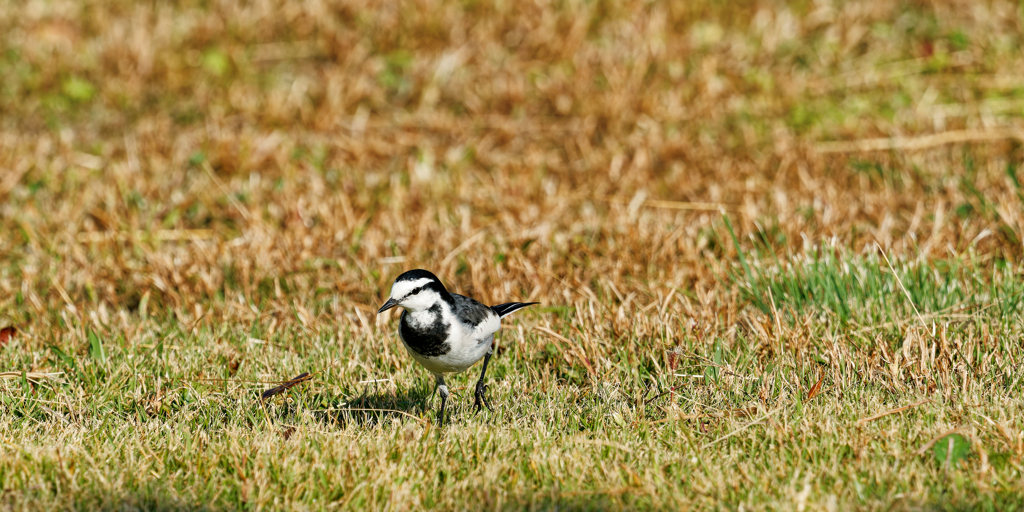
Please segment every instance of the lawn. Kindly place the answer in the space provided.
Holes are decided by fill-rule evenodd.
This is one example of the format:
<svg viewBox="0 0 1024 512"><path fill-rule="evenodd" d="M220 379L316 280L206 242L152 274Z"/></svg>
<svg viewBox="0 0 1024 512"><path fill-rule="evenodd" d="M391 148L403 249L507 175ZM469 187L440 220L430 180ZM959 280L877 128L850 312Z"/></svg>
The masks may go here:
<svg viewBox="0 0 1024 512"><path fill-rule="evenodd" d="M1024 6L1003 2L892 2L400 1L66 1L7 2L0 17L0 509L235 510L580 510L657 509L793 510L1024 509L1024 402L1021 398L1024 324ZM432 377L408 356L397 336L398 313L376 314L401 271L429 268L452 290L488 303L539 301L506 319L488 370L490 411L472 410L478 366L450 378L449 424L438 426ZM304 372L312 377L264 400L260 394Z"/></svg>

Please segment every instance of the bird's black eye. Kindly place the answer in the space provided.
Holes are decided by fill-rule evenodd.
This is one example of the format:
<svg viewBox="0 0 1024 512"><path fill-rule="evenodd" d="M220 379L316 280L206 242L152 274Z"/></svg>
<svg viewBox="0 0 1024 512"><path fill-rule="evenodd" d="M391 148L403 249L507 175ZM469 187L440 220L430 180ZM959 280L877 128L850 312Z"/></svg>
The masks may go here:
<svg viewBox="0 0 1024 512"><path fill-rule="evenodd" d="M407 294L403 297L402 301L404 299L418 294L428 287L427 285L424 285L414 289Z"/></svg>

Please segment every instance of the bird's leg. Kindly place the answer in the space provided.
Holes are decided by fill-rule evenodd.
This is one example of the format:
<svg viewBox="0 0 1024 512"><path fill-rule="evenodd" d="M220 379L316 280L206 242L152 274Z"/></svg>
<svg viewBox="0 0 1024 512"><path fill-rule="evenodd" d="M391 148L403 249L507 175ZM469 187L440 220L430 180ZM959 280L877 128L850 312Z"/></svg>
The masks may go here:
<svg viewBox="0 0 1024 512"><path fill-rule="evenodd" d="M437 384L437 388L441 397L441 404L438 417L439 426L443 427L446 403L449 393L442 374L438 374L434 376Z"/></svg>
<svg viewBox="0 0 1024 512"><path fill-rule="evenodd" d="M439 384L437 380L437 375L434 375L435 379L435 386L429 395L426 395L423 400L423 405L425 411L428 408L432 405L433 395L437 391Z"/></svg>
<svg viewBox="0 0 1024 512"><path fill-rule="evenodd" d="M492 350L489 350L487 354L484 357L483 367L480 378L476 385L475 392L475 414L480 411L482 406L486 406L488 410L494 411L485 397L486 386L484 382L487 366L492 354Z"/></svg>

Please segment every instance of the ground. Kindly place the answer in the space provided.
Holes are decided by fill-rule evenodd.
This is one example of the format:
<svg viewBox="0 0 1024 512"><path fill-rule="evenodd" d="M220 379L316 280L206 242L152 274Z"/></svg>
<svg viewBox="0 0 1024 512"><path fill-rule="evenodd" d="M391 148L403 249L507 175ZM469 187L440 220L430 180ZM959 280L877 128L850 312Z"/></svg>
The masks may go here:
<svg viewBox="0 0 1024 512"><path fill-rule="evenodd" d="M32 0L0 8L0 509L97 509L529 509L533 510L672 509L784 510L1011 509L1024 507L1024 403L1021 399L1024 112L1024 7L1006 2L883 2L400 1L145 2ZM395 312L376 315L398 273L411 268L431 269L452 290L488 303L540 301L506 319L488 375L492 410L474 414L472 391L479 367L449 378L451 422L439 429L431 378L401 348ZM261 393L305 372L312 377L262 401Z"/></svg>

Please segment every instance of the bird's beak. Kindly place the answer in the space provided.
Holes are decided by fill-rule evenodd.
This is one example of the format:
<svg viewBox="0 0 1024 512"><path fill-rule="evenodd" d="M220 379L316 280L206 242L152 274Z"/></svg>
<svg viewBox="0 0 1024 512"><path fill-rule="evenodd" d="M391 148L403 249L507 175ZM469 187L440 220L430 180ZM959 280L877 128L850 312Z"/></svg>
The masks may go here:
<svg viewBox="0 0 1024 512"><path fill-rule="evenodd" d="M396 301L392 298L389 298L378 311L378 315L379 314L387 310L399 305L398 301Z"/></svg>

